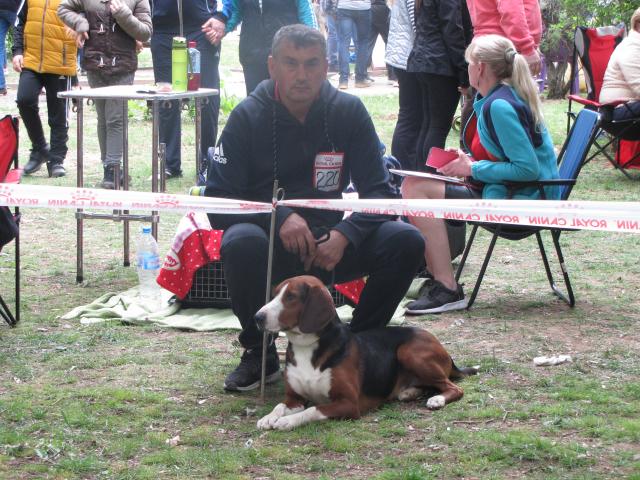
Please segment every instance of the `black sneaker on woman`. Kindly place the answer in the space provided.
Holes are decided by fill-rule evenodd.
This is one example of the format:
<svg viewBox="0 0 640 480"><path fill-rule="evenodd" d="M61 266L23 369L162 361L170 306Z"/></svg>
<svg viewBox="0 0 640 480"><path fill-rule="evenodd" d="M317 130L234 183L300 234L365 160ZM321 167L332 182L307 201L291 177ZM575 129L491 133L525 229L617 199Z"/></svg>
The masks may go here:
<svg viewBox="0 0 640 480"><path fill-rule="evenodd" d="M458 310L466 308L467 304L461 284L458 285L456 290L449 290L440 281L434 281L433 285L426 294L419 299L411 303L405 307L405 313L417 315L431 313L436 313L454 310Z"/></svg>

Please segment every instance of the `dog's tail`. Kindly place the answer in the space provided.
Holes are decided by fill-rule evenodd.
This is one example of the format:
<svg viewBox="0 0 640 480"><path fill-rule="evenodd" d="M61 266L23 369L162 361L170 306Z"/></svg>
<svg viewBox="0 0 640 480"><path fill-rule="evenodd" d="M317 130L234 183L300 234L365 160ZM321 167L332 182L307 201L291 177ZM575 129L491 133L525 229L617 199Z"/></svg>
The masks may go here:
<svg viewBox="0 0 640 480"><path fill-rule="evenodd" d="M458 368L452 360L452 367L453 367L449 376L450 379L458 379L467 377L471 375L476 375L481 367L477 366L462 368Z"/></svg>

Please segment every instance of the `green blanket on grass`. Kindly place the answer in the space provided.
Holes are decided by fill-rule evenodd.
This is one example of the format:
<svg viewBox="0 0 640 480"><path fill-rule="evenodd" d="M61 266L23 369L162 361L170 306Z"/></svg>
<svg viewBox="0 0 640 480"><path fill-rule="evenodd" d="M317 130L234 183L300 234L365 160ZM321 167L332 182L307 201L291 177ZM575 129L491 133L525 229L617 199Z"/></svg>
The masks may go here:
<svg viewBox="0 0 640 480"><path fill-rule="evenodd" d="M88 305L77 307L61 318L67 320L79 318L82 324L102 322L114 320L139 325L153 324L167 327L198 331L210 331L218 329L241 329L239 321L230 309L208 309L194 308L182 309L179 300L169 306L169 301L174 295L161 288L163 308L152 313L139 299L139 286L129 290L119 294L115 293L107 293ZM405 297L396 310L391 320L390 325L398 325L403 323L404 313L404 307L410 302L420 297L425 291L427 287L424 279L415 279ZM343 323L351 320L353 309L348 305L337 308L337 312Z"/></svg>

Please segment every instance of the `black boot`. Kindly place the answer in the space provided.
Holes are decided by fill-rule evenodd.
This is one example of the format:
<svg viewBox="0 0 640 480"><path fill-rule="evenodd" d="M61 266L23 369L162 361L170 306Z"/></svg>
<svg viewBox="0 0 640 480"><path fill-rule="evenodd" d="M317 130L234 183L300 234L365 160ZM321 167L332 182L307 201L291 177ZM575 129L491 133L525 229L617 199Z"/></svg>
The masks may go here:
<svg viewBox="0 0 640 480"><path fill-rule="evenodd" d="M104 177L101 183L101 187L105 189L115 189L115 174L113 165L108 165L104 167Z"/></svg>
<svg viewBox="0 0 640 480"><path fill-rule="evenodd" d="M52 159L47 163L47 167L48 173L50 178L56 178L66 176L67 172L63 166L62 160Z"/></svg>
<svg viewBox="0 0 640 480"><path fill-rule="evenodd" d="M251 350L246 350L242 355L240 363L233 372L228 375L223 386L226 391L245 391L255 389L260 387L260 382L262 366L262 349L253 349ZM272 383L280 380L280 370L278 354L275 348L268 348L266 362L267 362L266 369L265 383Z"/></svg>
<svg viewBox="0 0 640 480"><path fill-rule="evenodd" d="M24 173L30 174L36 172L40 169L42 165L50 160L49 154L50 148L47 144L45 147L39 150L32 150L30 156L29 160L23 169Z"/></svg>

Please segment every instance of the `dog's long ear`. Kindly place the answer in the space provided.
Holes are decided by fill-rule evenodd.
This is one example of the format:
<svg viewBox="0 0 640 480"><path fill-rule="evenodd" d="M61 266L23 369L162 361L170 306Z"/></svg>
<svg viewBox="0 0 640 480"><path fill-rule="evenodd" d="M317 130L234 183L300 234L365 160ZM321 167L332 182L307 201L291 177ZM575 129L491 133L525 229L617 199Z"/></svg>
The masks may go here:
<svg viewBox="0 0 640 480"><path fill-rule="evenodd" d="M304 308L299 321L298 327L301 333L305 334L318 332L328 324L333 318L335 311L331 296L323 285L305 283L305 286L308 290L307 297Z"/></svg>

